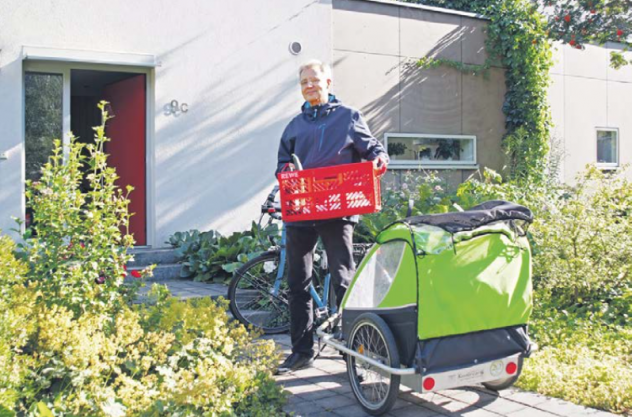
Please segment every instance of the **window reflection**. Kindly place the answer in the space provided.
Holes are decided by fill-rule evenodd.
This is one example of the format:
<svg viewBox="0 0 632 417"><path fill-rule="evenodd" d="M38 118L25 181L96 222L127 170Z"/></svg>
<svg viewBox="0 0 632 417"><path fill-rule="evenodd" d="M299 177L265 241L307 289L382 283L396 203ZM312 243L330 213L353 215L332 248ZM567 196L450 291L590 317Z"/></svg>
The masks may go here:
<svg viewBox="0 0 632 417"><path fill-rule="evenodd" d="M62 125L63 79L61 74L27 73L25 75L25 174L26 180L37 181L41 176L41 168L47 161L52 152L54 139L62 139ZM32 214L28 207L25 218L27 227L31 226Z"/></svg>

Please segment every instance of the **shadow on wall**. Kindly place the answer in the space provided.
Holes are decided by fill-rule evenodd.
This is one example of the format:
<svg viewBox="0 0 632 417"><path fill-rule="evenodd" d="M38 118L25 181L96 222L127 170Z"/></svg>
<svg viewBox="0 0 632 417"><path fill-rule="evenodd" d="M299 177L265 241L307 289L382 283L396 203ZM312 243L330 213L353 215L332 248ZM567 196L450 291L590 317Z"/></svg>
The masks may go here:
<svg viewBox="0 0 632 417"><path fill-rule="evenodd" d="M293 76L299 62L307 57L288 59L284 55L263 53L287 43L287 31L280 29L288 25L300 27L300 18L309 8L322 2L315 0L290 11L284 20L274 23L248 38L240 38L238 44L222 47L218 54L208 57L203 68L197 63L197 71L187 83L199 83L200 89L194 93L195 101L189 102L190 109L185 117L174 118L166 115L161 105L171 100L157 95L155 167L157 245L161 246L168 235L178 230L196 228L201 230L216 229L227 233L249 227L250 222L258 217L261 196L267 193L275 182L274 173L279 140L284 127L300 110L300 90ZM176 61L184 51L178 45L160 56L165 61ZM187 41L182 47L187 48L200 41L209 41L209 34L205 32ZM163 68L158 74L157 85L167 77L173 77L168 68Z"/></svg>

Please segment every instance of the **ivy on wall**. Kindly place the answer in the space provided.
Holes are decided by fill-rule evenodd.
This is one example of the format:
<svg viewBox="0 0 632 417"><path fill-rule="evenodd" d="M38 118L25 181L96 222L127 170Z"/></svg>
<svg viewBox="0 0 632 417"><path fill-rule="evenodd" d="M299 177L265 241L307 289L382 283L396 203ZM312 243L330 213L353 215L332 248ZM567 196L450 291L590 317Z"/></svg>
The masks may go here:
<svg viewBox="0 0 632 417"><path fill-rule="evenodd" d="M487 62L481 66L473 66L438 58L423 58L418 65L425 67L440 65L447 65L465 72L484 73L491 65L500 63L505 69L506 86L507 90L503 107L503 111L506 117L506 135L503 143L509 159L508 163L511 177L515 179L528 178L534 180L543 179L549 146L551 120L547 97L547 91L549 83L549 70L552 64L551 48L547 38L547 23L534 4L527 0L408 0L409 3L421 3L427 5L465 11L483 15L490 19L487 29L486 49L488 54Z"/></svg>

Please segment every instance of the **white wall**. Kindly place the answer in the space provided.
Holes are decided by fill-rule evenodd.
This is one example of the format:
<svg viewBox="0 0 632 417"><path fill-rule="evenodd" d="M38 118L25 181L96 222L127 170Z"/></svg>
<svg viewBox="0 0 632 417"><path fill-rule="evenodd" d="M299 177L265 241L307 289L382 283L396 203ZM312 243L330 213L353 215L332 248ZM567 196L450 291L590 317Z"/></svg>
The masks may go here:
<svg viewBox="0 0 632 417"><path fill-rule="evenodd" d="M0 153L8 152L9 160L0 161L0 227L5 233L14 225L9 216L20 216L23 209L23 76L22 46L29 46L156 55L161 65L155 69L154 112L153 153L154 165L148 188L154 199L147 215L155 220L154 246L162 246L171 233L180 230L214 228L226 233L246 228L258 214L259 206L272 185L279 137L286 123L297 113L302 102L296 72L300 63L311 57L332 62L331 0L230 0L189 0L183 3L151 0L94 2L84 3L67 0L44 2L33 0L2 0L0 8ZM177 117L165 114L164 107L174 99L189 104L189 111ZM291 41L300 41L304 49L298 57L289 53L288 46Z"/></svg>
<svg viewBox="0 0 632 417"><path fill-rule="evenodd" d="M555 64L551 71L552 84L549 90L549 98L554 126L552 131L553 135L561 141L564 158L560 177L566 182L572 183L578 173L585 169L586 165L597 162L596 127L619 128L619 166L632 163L632 65L616 70L610 67L610 51L620 49L620 45L610 43L603 46L587 45L585 50L578 50L569 46L557 45L554 55ZM632 53L626 53L627 58L632 59ZM632 170L627 173L632 179Z"/></svg>

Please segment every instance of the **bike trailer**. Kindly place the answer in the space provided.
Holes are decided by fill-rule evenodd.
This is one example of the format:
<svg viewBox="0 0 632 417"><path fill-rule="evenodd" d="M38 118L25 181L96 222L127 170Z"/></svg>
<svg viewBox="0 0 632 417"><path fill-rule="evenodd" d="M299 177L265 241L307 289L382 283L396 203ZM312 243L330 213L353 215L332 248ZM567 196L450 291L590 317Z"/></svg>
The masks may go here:
<svg viewBox="0 0 632 417"><path fill-rule="evenodd" d="M526 330L532 307L531 251L524 231L533 218L531 212L523 206L503 201L490 201L463 212L411 217L391 224L377 236L376 243L360 264L341 304L344 341L324 340L346 353L350 380L354 393L367 412L378 415L389 410L396 397L400 382L421 393L481 383L493 389L502 389L512 384L520 373L523 358L533 349ZM382 381L362 376L373 371Z"/></svg>

